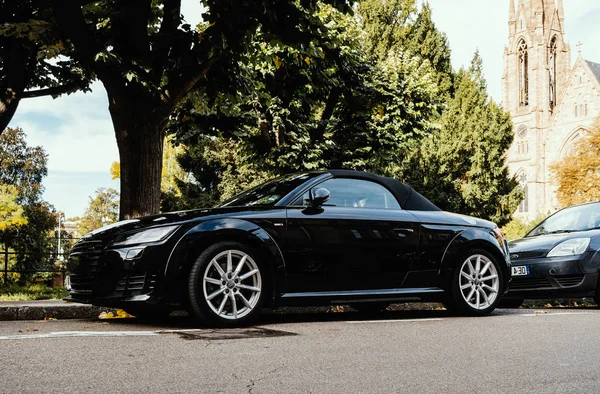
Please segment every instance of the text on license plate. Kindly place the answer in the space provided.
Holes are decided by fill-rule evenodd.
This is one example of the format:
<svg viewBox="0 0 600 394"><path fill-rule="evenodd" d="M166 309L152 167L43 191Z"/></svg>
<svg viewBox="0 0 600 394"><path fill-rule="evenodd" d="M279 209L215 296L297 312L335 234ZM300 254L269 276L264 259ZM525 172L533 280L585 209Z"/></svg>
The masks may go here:
<svg viewBox="0 0 600 394"><path fill-rule="evenodd" d="M525 276L530 275L530 273L529 266L512 266L512 276Z"/></svg>

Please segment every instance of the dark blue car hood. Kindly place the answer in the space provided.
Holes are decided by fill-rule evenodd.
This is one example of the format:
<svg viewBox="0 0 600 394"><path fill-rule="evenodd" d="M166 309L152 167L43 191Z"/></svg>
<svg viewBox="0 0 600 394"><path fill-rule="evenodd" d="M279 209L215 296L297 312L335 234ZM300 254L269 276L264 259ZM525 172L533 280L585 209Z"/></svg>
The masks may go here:
<svg viewBox="0 0 600 394"><path fill-rule="evenodd" d="M600 230L588 230L586 231L582 231L553 234L548 234L530 237L527 237L515 240L509 242L509 249L511 253L526 252L549 252L554 247L563 241L573 238L591 237L600 236Z"/></svg>

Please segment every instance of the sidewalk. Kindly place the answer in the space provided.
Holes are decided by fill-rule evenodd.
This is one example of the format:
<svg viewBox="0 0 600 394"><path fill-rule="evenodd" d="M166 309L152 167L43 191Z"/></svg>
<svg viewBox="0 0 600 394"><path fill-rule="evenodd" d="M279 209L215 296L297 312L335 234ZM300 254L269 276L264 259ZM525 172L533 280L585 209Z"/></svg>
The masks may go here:
<svg viewBox="0 0 600 394"><path fill-rule="evenodd" d="M0 301L0 321L25 320L43 320L48 318L61 319L73 319L96 318L102 311L113 311L113 308L97 307L85 304L70 303L60 300L40 300L38 301Z"/></svg>

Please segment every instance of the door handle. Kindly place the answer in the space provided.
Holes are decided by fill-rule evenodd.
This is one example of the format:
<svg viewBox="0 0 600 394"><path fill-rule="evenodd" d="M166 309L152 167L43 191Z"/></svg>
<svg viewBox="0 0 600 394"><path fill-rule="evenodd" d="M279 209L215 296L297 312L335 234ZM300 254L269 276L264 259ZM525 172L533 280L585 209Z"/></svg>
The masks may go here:
<svg viewBox="0 0 600 394"><path fill-rule="evenodd" d="M394 231L395 232L400 236L401 236L405 237L406 235L414 233L414 230L409 228L395 228Z"/></svg>

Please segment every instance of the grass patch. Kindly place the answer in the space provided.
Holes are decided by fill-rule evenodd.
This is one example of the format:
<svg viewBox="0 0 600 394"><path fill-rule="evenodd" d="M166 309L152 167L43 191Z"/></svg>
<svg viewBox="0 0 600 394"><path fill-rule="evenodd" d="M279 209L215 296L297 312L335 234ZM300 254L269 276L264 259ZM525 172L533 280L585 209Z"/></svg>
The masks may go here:
<svg viewBox="0 0 600 394"><path fill-rule="evenodd" d="M60 287L52 288L42 284L32 284L24 286L13 285L0 287L0 301L19 301L40 300L61 299L69 295L68 294L64 287Z"/></svg>

